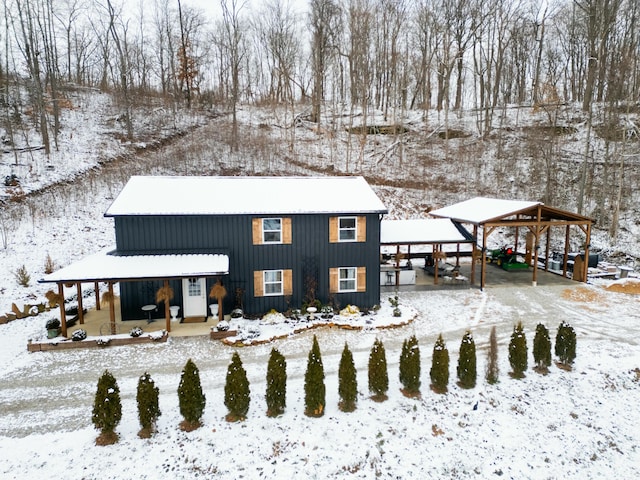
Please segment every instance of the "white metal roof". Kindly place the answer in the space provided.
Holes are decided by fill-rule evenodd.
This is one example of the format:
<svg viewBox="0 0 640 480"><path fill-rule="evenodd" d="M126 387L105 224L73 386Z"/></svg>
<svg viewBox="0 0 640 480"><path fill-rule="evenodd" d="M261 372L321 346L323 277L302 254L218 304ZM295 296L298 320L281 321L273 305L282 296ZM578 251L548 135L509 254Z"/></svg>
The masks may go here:
<svg viewBox="0 0 640 480"><path fill-rule="evenodd" d="M134 215L223 215L246 214L364 213L386 213L387 209L363 177L257 177L179 176L134 176L128 182L104 215L109 216Z"/></svg>
<svg viewBox="0 0 640 480"><path fill-rule="evenodd" d="M381 245L388 245L429 244L458 243L465 243L469 241L458 229L450 219L410 219L406 220L381 220Z"/></svg>
<svg viewBox="0 0 640 480"><path fill-rule="evenodd" d="M144 255L126 256L112 255L106 250L99 253L92 255L50 274L39 281L43 283L103 281L112 280L160 279L209 276L227 274L229 269L229 260L227 255L217 254Z"/></svg>
<svg viewBox="0 0 640 480"><path fill-rule="evenodd" d="M471 199L438 209L430 212L430 215L452 219L464 223L481 224L496 219L510 216L541 204L541 202L506 200L482 197L476 197Z"/></svg>

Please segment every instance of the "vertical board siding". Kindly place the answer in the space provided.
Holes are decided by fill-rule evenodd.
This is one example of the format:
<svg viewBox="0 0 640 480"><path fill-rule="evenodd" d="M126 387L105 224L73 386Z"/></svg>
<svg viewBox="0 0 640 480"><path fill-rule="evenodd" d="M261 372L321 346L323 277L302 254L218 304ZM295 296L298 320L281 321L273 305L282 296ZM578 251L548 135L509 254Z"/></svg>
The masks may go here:
<svg viewBox="0 0 640 480"><path fill-rule="evenodd" d="M157 216L115 217L117 248L120 254L222 253L229 256L229 275L222 278L228 293L224 303L226 313L235 306L235 288L244 288L244 308L248 314L261 314L273 308L280 311L301 306L306 294L304 272L305 260L312 259L317 268L317 283L316 298L325 303L334 300L340 307L349 303L365 307L369 307L379 303L379 239L380 235L378 214L365 215L367 242L329 242L331 218L338 217L325 214L310 215L291 215L283 225L283 240L286 240L286 230L290 228L291 244L253 245L253 215L225 216ZM273 269L291 270L291 295L270 297L256 296L253 272ZM365 267L367 274L366 291L337 294L330 294L329 269L343 266ZM140 318L140 307L148 302L142 299L144 287L136 289L133 285L144 282L123 282L122 311L130 312L133 318ZM181 282L172 282L175 294L173 304L182 306L182 295ZM207 280L207 289L215 282L215 277Z"/></svg>

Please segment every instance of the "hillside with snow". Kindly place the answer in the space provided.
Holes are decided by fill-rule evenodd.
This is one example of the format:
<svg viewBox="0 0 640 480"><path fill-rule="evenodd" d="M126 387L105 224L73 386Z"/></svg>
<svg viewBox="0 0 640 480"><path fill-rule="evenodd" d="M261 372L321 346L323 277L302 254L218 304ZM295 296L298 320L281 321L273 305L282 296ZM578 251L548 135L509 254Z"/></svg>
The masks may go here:
<svg viewBox="0 0 640 480"><path fill-rule="evenodd" d="M234 348L203 338L171 338L168 344L27 354L27 340L41 336L52 312L0 325L0 405L0 474L3 478L136 479L297 477L302 478L634 478L640 461L637 400L640 390L638 328L639 295L607 290L604 283L560 287L491 287L482 292L478 289L401 293L400 303L419 312L415 321L400 329L353 332L331 329L316 329L326 369L327 403L325 416L316 420L303 415L303 378L312 332L239 351L251 382L251 408L246 422L227 424L223 399L225 371ZM46 288L35 281L43 276L48 256L58 268L114 243L112 220L102 216L127 179L134 174L225 175L283 175L358 174L366 177L389 208L391 218L421 217L434 208L479 195L535 200L575 211L580 148L584 133L579 115L569 106L562 118L574 128L549 137L541 113L522 109L504 110L500 128L487 140L475 135L473 114L447 119L448 130L460 132L455 138L440 138L446 124L437 113L410 112L402 121L408 131L400 135L349 135L346 130L355 121L328 111L319 130L307 120L304 106L294 115L286 110L248 107L239 112L241 144L236 152L229 148L230 117L223 111L172 115L160 107L139 112L137 139L123 142L117 109L101 94L79 93L73 104L86 106L67 111L58 152L46 158L39 149L3 153L1 173L19 177L19 187L1 187L0 309L43 301ZM507 347L514 324L522 320L530 346L537 322L545 323L554 336L559 320L569 321L577 330L578 354L571 372L553 366L546 377L529 369L523 381L510 378ZM597 229L592 248L637 269L639 256L638 161L630 157L625 167L619 233L612 239L608 229ZM121 389L123 420L117 430L121 440L114 446L97 447L90 416L98 377L107 368L115 375ZM200 367L207 401L202 429L181 433L176 391L183 366L189 357ZM273 345L286 356L288 364L287 410L281 418L266 418L264 401L266 360ZM156 436L139 440L135 399L137 378L147 370L160 388L161 415ZM399 392L398 363L402 341L413 334L419 339L422 363L421 399L407 399ZM376 336L384 340L389 364L389 401L377 404L369 398L366 369L369 351ZM338 411L337 367L345 341L353 351L358 372L358 409L353 414ZM465 330L470 328L478 345L478 386L466 391L455 385L455 368L460 341ZM451 354L449 393L441 396L428 389L433 343L442 332ZM500 382L492 387L483 380L489 331L494 325L498 331ZM594 166L586 203L588 214L597 213L604 165ZM549 165L539 150L552 143L561 155ZM27 287L18 284L15 273L23 265L31 278ZM375 116L368 123L385 123Z"/></svg>

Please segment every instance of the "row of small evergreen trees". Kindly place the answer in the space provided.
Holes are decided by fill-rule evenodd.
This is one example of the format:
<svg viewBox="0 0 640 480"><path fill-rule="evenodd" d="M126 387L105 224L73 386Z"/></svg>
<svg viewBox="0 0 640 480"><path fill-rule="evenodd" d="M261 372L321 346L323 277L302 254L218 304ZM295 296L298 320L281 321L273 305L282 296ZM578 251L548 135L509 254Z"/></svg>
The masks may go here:
<svg viewBox="0 0 640 480"><path fill-rule="evenodd" d="M97 444L108 444L117 441L115 430L121 418L121 407L117 382L110 372L105 371L98 383L92 417L93 425L101 432ZM178 392L180 413L183 417L181 428L187 431L199 428L207 398L202 390L198 368L190 358L182 371ZM318 418L324 414L326 402L325 374L318 339L314 336L308 358L304 381L305 415ZM239 355L235 351L226 375L224 403L228 410L227 421L237 421L246 418L250 403L250 385ZM274 347L268 361L266 380L266 415L273 417L283 414L286 407L286 358ZM158 401L159 391L148 373L144 373L139 379L136 395L141 437L149 437L154 431L156 422L161 413ZM416 337L412 336L403 342L399 365L399 379L402 385L402 393L409 397L420 397L421 376L420 351ZM368 385L371 398L376 401L386 401L389 385L386 352L382 342L376 338L370 352L368 366ZM356 409L358 391L356 370L350 349L345 343L339 366L339 409L349 413ZM462 338L457 368L458 385L462 388L474 388L477 380L475 341L468 330ZM449 381L449 353L443 338L440 334L434 345L430 373L431 389L438 393L446 393ZM527 368L527 344L521 321L514 328L509 345L509 360L514 378L522 378ZM568 366L574 361L576 353L576 335L572 327L562 321L556 334L555 353L561 363ZM551 364L551 343L548 330L544 325L538 323L534 339L533 352L536 371L544 372ZM491 384L498 382L497 347L495 326L490 334L487 367L485 378Z"/></svg>

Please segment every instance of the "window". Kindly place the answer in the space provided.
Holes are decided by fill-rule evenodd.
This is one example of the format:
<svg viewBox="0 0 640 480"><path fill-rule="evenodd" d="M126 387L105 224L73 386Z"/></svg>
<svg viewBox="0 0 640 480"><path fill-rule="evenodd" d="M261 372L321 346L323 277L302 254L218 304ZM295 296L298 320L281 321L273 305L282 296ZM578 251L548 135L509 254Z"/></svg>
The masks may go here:
<svg viewBox="0 0 640 480"><path fill-rule="evenodd" d="M360 267L338 267L329 269L329 289L330 293L357 292L365 292L367 284L366 267L362 266Z"/></svg>
<svg viewBox="0 0 640 480"><path fill-rule="evenodd" d="M271 270L269 271L263 271L264 279L264 296L277 295L283 295L283 270Z"/></svg>
<svg viewBox="0 0 640 480"><path fill-rule="evenodd" d="M200 297L202 293L202 290L201 283L198 278L189 278L188 281L188 296L191 297Z"/></svg>
<svg viewBox="0 0 640 480"><path fill-rule="evenodd" d="M338 292L349 292L357 290L357 271L356 267L345 267L343 268L339 268L339 279Z"/></svg>
<svg viewBox="0 0 640 480"><path fill-rule="evenodd" d="M292 244L292 221L291 217L275 218L266 218L254 217L252 220L252 237L253 245L276 244Z"/></svg>
<svg viewBox="0 0 640 480"><path fill-rule="evenodd" d="M366 242L367 238L366 220L366 216L346 216L342 217L329 217L329 243L348 242Z"/></svg>
<svg viewBox="0 0 640 480"><path fill-rule="evenodd" d="M349 242L356 241L357 225L356 217L340 217L338 220L338 229L339 233L338 237L340 242Z"/></svg>
<svg viewBox="0 0 640 480"><path fill-rule="evenodd" d="M291 269L285 269L281 270L260 270L254 271L254 297L275 296L283 295L286 296L292 295L293 273Z"/></svg>
<svg viewBox="0 0 640 480"><path fill-rule="evenodd" d="M282 220L279 218L263 218L262 221L262 231L263 243L282 243Z"/></svg>

